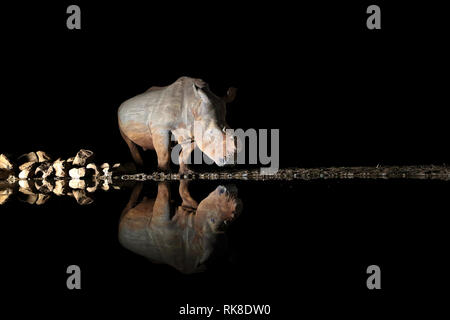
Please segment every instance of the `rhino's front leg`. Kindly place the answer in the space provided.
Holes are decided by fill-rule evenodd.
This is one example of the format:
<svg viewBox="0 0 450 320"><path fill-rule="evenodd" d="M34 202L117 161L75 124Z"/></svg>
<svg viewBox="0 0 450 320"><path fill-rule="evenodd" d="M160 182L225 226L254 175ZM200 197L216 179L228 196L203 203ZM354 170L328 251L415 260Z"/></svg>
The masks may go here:
<svg viewBox="0 0 450 320"><path fill-rule="evenodd" d="M179 171L180 174L185 174L192 173L193 171L189 169L188 163L189 164L190 163L189 158L192 152L195 148L195 142L190 142L186 143L182 143L182 150L180 154Z"/></svg>
<svg viewBox="0 0 450 320"><path fill-rule="evenodd" d="M170 134L169 130L156 130L152 132L152 134L154 147L157 154L158 164L158 169L164 171L168 171L170 167L170 157L169 144Z"/></svg>
<svg viewBox="0 0 450 320"><path fill-rule="evenodd" d="M179 192L180 196L182 200L182 206L190 208L197 209L198 205L197 201L194 200L191 196L188 187L189 182L186 180L182 179L181 181L180 179Z"/></svg>
<svg viewBox="0 0 450 320"><path fill-rule="evenodd" d="M151 224L163 223L169 221L170 221L170 188L168 182L159 182L158 185L158 189L157 196L154 203Z"/></svg>

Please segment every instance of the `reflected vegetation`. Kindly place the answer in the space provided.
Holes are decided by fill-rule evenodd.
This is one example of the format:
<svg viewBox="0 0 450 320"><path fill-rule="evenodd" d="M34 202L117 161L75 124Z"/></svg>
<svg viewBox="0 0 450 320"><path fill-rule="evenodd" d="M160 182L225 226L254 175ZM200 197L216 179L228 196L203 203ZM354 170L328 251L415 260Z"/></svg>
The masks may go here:
<svg viewBox="0 0 450 320"><path fill-rule="evenodd" d="M64 160L60 158L54 160L45 152L41 151L31 152L22 155L14 160L4 154L0 154L0 205L5 204L15 194L21 200L30 204L42 205L48 201L52 195L61 196L66 195L75 198L78 204L83 205L91 204L93 200L89 195L100 189L106 191L110 189L113 179L119 179L121 174L135 172L136 168L132 162L124 165L104 163L98 166L93 161L95 152L85 149L80 149L75 156ZM111 186L116 189L121 187L115 185Z"/></svg>
<svg viewBox="0 0 450 320"><path fill-rule="evenodd" d="M242 209L242 202L237 197L237 189L233 186L219 186L202 200L198 203L190 195L187 180L180 180L179 185L179 192L181 199L181 204L177 205L172 202L169 182L159 182L156 197L148 195L144 192L142 183L135 186L128 202L121 215L119 226L119 241L126 248L135 253L145 257L155 263L161 263L169 265L183 273L188 274L204 271L206 267L206 263L213 253L217 244L219 235L223 234L230 222L235 219Z"/></svg>
<svg viewBox="0 0 450 320"><path fill-rule="evenodd" d="M34 205L42 205L48 201L52 196L64 196L73 197L79 205L87 205L93 202L92 194L98 190L107 191L111 189L120 189L120 185L112 184L112 178L99 179L93 177L89 179L34 179L24 180L0 181L0 205L3 205L14 198L21 201Z"/></svg>

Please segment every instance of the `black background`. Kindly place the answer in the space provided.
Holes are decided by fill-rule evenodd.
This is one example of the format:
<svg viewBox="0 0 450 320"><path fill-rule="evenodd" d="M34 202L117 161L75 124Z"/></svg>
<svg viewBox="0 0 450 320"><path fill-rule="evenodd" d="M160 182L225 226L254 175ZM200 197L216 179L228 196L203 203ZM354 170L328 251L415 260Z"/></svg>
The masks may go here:
<svg viewBox="0 0 450 320"><path fill-rule="evenodd" d="M448 39L444 8L429 2L376 2L382 9L382 30L366 30L366 9L371 2L318 1L313 3L261 2L248 3L236 2L167 4L150 2L101 2L75 1L82 9L82 30L67 30L65 9L73 2L2 4L2 75L1 150L16 154L42 149L58 156L71 156L82 147L94 150L100 160L130 161L128 150L117 129L116 111L120 103L154 85L168 85L181 75L203 78L219 96L231 85L240 88L236 101L229 106L228 121L232 128L280 128L280 166L297 166L439 164L450 162L447 145ZM4 291L12 301L31 306L13 309L59 316L100 313L142 314L153 319L175 318L176 307L188 303L270 303L280 319L307 311L363 317L375 314L386 315L388 307L396 307L398 315L418 309L435 310L424 306L424 297L432 297L434 305L444 296L437 292L445 286L445 223L447 184L439 182L359 182L262 184L248 182L237 187L248 210L231 229L229 234L237 265L228 264L203 275L185 277L163 266L150 266L139 257L120 248L116 238L118 217L129 193L100 194L91 208L70 207L61 199L53 200L41 208L26 208L21 204L10 204L3 220L5 254ZM65 266L79 263L83 271L83 290L76 292L65 290ZM382 292L368 291L365 286L365 266L378 263L383 271ZM203 196L217 185L199 183L193 192ZM293 199L281 203L276 199Z"/></svg>
<svg viewBox="0 0 450 320"><path fill-rule="evenodd" d="M72 2L44 3L26 3L3 7L2 28L3 76L2 148L19 153L40 148L52 152L75 152L82 147L93 149L100 157L129 160L128 151L117 130L116 111L122 102L154 85L167 85L182 75L204 78L216 94L223 95L230 85L240 88L236 101L229 106L228 121L233 128L279 128L281 136L281 166L359 165L431 163L441 164L449 161L446 143L446 106L449 68L445 10L437 5L415 2L377 3L383 6L382 30L367 30L365 11L369 2L351 3L340 1L293 4L288 2L243 4L239 2L169 4L154 2L87 2L77 2L82 8L82 30L67 30L65 9Z"/></svg>

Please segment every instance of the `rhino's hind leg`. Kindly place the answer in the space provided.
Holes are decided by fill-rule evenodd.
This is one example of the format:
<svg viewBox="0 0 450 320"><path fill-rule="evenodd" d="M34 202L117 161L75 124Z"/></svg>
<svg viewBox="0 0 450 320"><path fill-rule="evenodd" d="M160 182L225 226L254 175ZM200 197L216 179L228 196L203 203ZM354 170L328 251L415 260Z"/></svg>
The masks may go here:
<svg viewBox="0 0 450 320"><path fill-rule="evenodd" d="M125 216L132 208L136 206L139 195L140 195L143 188L143 183L138 183L140 184L136 184L130 196L130 198L126 206L122 212L121 217Z"/></svg>
<svg viewBox="0 0 450 320"><path fill-rule="evenodd" d="M129 148L133 159L137 165L141 166L145 165L143 163L143 160L140 154L136 144L133 142L119 129L122 137L127 144Z"/></svg>

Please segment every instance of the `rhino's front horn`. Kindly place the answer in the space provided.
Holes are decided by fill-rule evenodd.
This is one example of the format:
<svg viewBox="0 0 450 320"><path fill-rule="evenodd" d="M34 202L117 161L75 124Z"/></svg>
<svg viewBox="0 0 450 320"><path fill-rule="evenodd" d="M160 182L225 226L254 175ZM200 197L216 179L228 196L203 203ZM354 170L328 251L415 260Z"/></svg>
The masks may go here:
<svg viewBox="0 0 450 320"><path fill-rule="evenodd" d="M223 97L223 100L227 103L229 103L233 102L236 96L237 90L238 89L234 87L230 87L227 92L227 95Z"/></svg>

